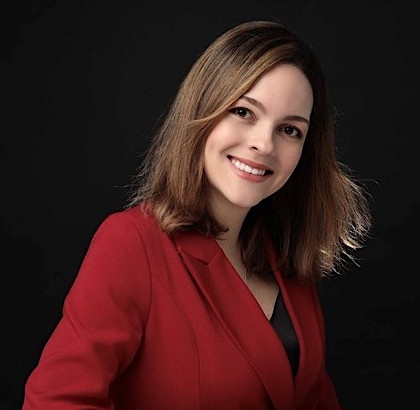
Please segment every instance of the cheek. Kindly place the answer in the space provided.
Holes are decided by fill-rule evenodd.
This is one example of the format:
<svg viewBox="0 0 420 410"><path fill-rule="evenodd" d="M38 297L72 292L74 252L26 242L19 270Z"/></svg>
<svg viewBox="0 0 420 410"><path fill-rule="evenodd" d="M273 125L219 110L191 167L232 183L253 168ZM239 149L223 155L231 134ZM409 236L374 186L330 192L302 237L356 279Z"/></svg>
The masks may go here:
<svg viewBox="0 0 420 410"><path fill-rule="evenodd" d="M219 134L213 130L209 135L207 139L205 144L204 149L202 156L202 161L204 173L207 174L215 167L219 157L220 147L219 138Z"/></svg>
<svg viewBox="0 0 420 410"><path fill-rule="evenodd" d="M228 118L224 118L217 123L209 134L207 138L206 145L209 149L214 150L222 150L238 143L242 134L241 130Z"/></svg>
<svg viewBox="0 0 420 410"><path fill-rule="evenodd" d="M301 145L292 147L288 147L282 150L280 154L280 162L283 166L284 168L289 170L290 173L292 173L296 167L301 157L303 149L303 144Z"/></svg>
<svg viewBox="0 0 420 410"><path fill-rule="evenodd" d="M204 163L211 163L221 161L225 156L227 152L232 145L232 141L227 132L226 134L226 129L222 127L217 127L210 133L206 141L204 149Z"/></svg>
<svg viewBox="0 0 420 410"><path fill-rule="evenodd" d="M220 132L218 127L217 127L212 130L208 136L205 144L204 153L206 155L212 151L216 149L219 144L220 136Z"/></svg>

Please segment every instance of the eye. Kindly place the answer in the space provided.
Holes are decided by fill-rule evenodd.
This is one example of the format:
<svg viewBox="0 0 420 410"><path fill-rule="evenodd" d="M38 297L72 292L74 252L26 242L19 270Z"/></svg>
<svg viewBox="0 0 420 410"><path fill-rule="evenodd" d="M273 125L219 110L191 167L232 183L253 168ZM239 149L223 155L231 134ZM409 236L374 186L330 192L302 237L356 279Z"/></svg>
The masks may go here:
<svg viewBox="0 0 420 410"><path fill-rule="evenodd" d="M246 108L242 107L235 107L228 111L234 114L243 118L253 117L251 111Z"/></svg>
<svg viewBox="0 0 420 410"><path fill-rule="evenodd" d="M303 136L302 132L297 128L293 126L287 125L280 128L281 131L290 136L296 138L302 138Z"/></svg>

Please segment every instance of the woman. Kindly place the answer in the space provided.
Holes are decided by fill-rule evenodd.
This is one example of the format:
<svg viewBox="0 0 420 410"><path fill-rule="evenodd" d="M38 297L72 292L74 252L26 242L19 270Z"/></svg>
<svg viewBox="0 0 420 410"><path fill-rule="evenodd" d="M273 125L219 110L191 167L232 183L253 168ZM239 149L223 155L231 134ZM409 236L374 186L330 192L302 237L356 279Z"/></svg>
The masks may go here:
<svg viewBox="0 0 420 410"><path fill-rule="evenodd" d="M325 366L325 335L323 317L316 289L317 280L337 270L345 257L361 246L372 222L364 191L336 159L333 129L324 77L316 56L301 40L277 22L257 21L240 24L217 38L193 65L150 148L138 174L127 208L106 218L94 236L77 277L65 301L62 318L46 345L38 364L26 383L23 409L232 409L342 409Z"/></svg>

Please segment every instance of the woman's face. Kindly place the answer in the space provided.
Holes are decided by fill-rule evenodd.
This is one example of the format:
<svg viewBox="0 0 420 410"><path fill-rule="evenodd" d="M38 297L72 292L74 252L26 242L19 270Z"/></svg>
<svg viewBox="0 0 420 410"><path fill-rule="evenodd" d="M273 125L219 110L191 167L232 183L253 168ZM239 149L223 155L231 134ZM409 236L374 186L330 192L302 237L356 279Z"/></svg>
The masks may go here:
<svg viewBox="0 0 420 410"><path fill-rule="evenodd" d="M253 87L234 103L213 129L207 139L204 151L204 170L210 185L210 207L216 213L238 211L247 212L250 208L280 189L286 182L296 167L300 158L308 129L313 102L312 88L306 76L295 66L288 64L275 67L260 78Z"/></svg>

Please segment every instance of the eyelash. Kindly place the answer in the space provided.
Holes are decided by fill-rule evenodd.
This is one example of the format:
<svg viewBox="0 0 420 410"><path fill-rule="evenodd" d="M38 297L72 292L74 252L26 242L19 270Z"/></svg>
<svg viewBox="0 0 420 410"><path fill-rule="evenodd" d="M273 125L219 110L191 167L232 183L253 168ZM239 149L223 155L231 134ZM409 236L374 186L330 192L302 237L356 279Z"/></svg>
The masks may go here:
<svg viewBox="0 0 420 410"><path fill-rule="evenodd" d="M230 112L241 117L242 118L244 118L244 116L240 115L239 112L241 110L243 110L250 114L253 118L254 117L252 111L244 107L235 107L228 111Z"/></svg>
<svg viewBox="0 0 420 410"><path fill-rule="evenodd" d="M248 113L252 118L255 118L251 110L247 108L243 107L235 107L231 109L230 108L229 112L242 118L247 118L245 117ZM285 132L286 129L292 129L292 132L295 131L296 135L291 137L293 137L299 139L303 138L303 134L300 130L300 129L294 126L290 125L285 125L281 127L280 126L279 131L284 132L288 135L290 136L290 134ZM246 111L245 115L240 115L239 112L240 110L245 111Z"/></svg>

